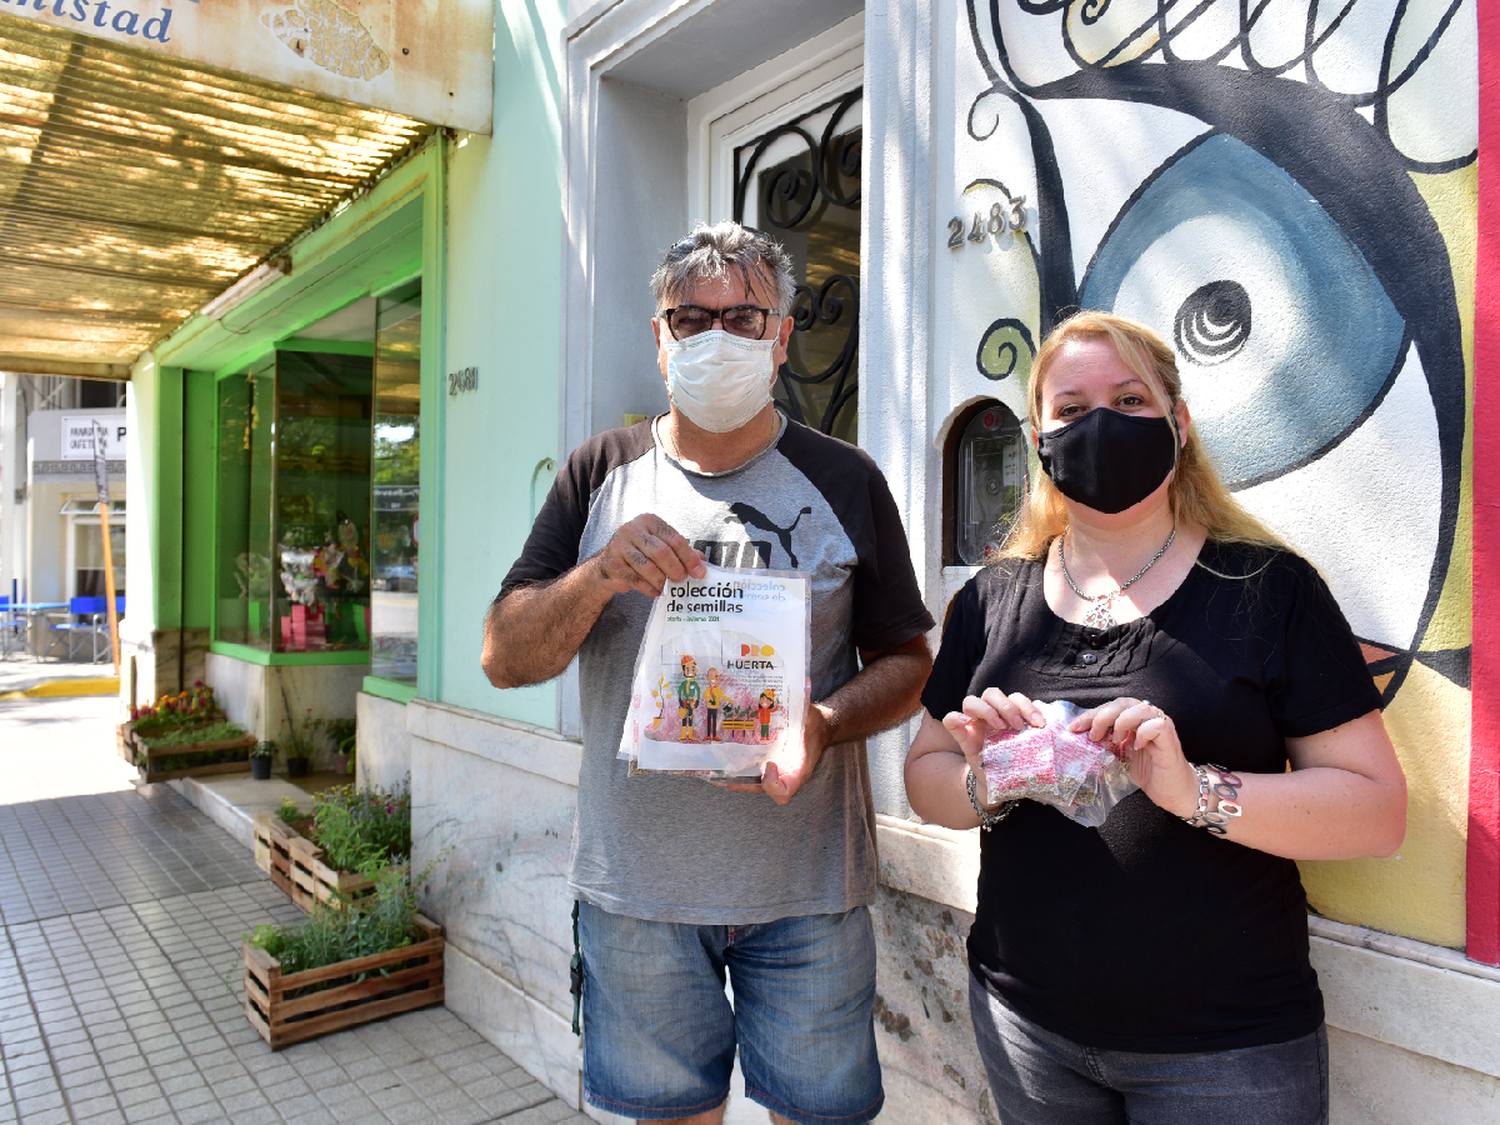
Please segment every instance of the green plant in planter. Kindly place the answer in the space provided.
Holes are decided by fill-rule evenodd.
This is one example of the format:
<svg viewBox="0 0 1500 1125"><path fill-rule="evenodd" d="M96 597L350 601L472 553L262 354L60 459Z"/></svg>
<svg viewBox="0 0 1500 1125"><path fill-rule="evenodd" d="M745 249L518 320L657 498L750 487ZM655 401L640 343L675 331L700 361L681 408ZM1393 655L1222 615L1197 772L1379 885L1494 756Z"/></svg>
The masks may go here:
<svg viewBox="0 0 1500 1125"><path fill-rule="evenodd" d="M325 724L324 720L313 718L312 708L306 708L299 724L290 705L284 685L281 690L286 714L281 721L283 732L279 741L280 749L287 761L289 776L300 776L306 772L306 765L312 756L318 736Z"/></svg>
<svg viewBox="0 0 1500 1125"><path fill-rule="evenodd" d="M244 738L248 732L242 727L227 720L201 726L168 728L137 735L140 739L153 748L176 745L185 745L197 743L238 739Z"/></svg>
<svg viewBox="0 0 1500 1125"><path fill-rule="evenodd" d="M320 901L306 921L298 926L261 925L243 937L246 942L261 949L278 960L285 975L401 948L412 943L421 935L412 919L417 909L417 894L435 867L447 854L446 849L414 877L406 869L372 864L361 872L375 881L374 893L342 910ZM384 976L401 967L398 963L380 971ZM325 986L314 985L306 991L311 992Z"/></svg>
<svg viewBox="0 0 1500 1125"><path fill-rule="evenodd" d="M274 742L266 741L261 741L249 750L253 777L259 780L270 780L272 760L277 752L277 747Z"/></svg>
<svg viewBox="0 0 1500 1125"><path fill-rule="evenodd" d="M315 796L311 836L324 851L325 862L340 871L357 871L371 865L397 864L411 851L411 799L409 787L403 784L392 790L377 788L358 790L349 785L330 788Z"/></svg>
<svg viewBox="0 0 1500 1125"><path fill-rule="evenodd" d="M352 718L326 720L323 730L334 751L334 768L337 773L348 773L351 767L352 757L357 741L357 729L356 720Z"/></svg>
<svg viewBox="0 0 1500 1125"><path fill-rule="evenodd" d="M298 834L305 835L310 833L312 818L312 814L300 808L294 800L288 797L284 797L277 811L276 816Z"/></svg>
<svg viewBox="0 0 1500 1125"><path fill-rule="evenodd" d="M175 696L164 694L159 700L131 708L130 715L136 732L142 735L196 725L222 717L214 699L213 688L200 680L190 689L186 689Z"/></svg>
<svg viewBox="0 0 1500 1125"><path fill-rule="evenodd" d="M357 726L355 718L326 720L323 729L336 752L346 754L353 753L357 739Z"/></svg>
<svg viewBox="0 0 1500 1125"><path fill-rule="evenodd" d="M280 749L287 758L310 759L315 749L315 738L322 725L322 720L312 718L310 707L301 722L300 731L296 722L290 722L284 718L281 722L287 729L279 741Z"/></svg>

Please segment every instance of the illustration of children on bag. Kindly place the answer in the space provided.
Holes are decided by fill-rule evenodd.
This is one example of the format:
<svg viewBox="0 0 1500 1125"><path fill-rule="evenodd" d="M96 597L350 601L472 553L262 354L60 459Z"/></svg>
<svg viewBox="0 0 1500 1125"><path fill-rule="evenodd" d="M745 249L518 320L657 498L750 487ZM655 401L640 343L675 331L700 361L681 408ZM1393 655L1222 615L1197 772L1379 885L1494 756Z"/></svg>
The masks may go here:
<svg viewBox="0 0 1500 1125"><path fill-rule="evenodd" d="M776 708L776 699L774 689L767 688L760 694L756 713L759 726L759 736L762 743L771 741L770 729L771 717Z"/></svg>
<svg viewBox="0 0 1500 1125"><path fill-rule="evenodd" d="M678 694L680 728L679 741L698 741L695 730L695 710L702 697L701 687L697 680L697 663L691 655L683 655L681 659L683 678L678 687Z"/></svg>

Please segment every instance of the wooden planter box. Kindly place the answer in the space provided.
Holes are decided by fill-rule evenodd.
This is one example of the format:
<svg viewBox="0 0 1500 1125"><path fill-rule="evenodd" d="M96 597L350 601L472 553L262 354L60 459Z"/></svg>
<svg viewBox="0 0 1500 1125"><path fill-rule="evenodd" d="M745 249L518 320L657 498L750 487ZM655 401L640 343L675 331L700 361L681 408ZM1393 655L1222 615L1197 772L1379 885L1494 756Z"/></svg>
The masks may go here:
<svg viewBox="0 0 1500 1125"><path fill-rule="evenodd" d="M320 900L340 910L347 901L360 899L374 890L374 881L357 873L337 871L323 861L323 849L299 834L278 817L261 813L255 819L255 856L257 864L270 875L273 883L285 892L298 907L310 913Z"/></svg>
<svg viewBox="0 0 1500 1125"><path fill-rule="evenodd" d="M291 877L290 839L299 838L298 833L278 817L272 814L258 814L254 820L254 850L255 860L260 869L268 873L273 883L296 902ZM310 910L310 905L303 908Z"/></svg>
<svg viewBox="0 0 1500 1125"><path fill-rule="evenodd" d="M135 759L134 755L137 745L136 722L132 720L117 724L117 750L121 758L134 765ZM216 709L200 718L201 723L208 723L225 721L225 715Z"/></svg>
<svg viewBox="0 0 1500 1125"><path fill-rule="evenodd" d="M151 783L185 777L239 773L248 773L250 769L248 751L258 741L253 734L239 738L153 747L146 745L139 734L133 734L134 744L131 760L136 762L142 782ZM155 764L166 758L188 755L205 755L222 751L240 749L247 751L245 758L238 761L209 763L172 769L164 769ZM139 764L138 759L142 753L145 757L145 765Z"/></svg>
<svg viewBox="0 0 1500 1125"><path fill-rule="evenodd" d="M262 949L244 944L246 1015L272 1050L399 1013L444 1002L442 928L419 914L414 918L425 939L397 950L283 976L279 962ZM288 996L311 985L331 982L333 986L296 996Z"/></svg>

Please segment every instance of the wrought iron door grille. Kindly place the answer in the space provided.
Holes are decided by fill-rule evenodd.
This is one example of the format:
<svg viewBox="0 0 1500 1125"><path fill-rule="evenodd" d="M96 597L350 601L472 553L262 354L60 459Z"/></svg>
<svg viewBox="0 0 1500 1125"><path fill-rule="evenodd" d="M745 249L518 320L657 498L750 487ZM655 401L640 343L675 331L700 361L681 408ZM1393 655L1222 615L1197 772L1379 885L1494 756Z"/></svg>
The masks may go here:
<svg viewBox="0 0 1500 1125"><path fill-rule="evenodd" d="M780 367L775 395L777 406L791 418L852 442L857 439L857 397L862 137L862 87L822 105L734 149L734 219L777 233L800 270L792 311L794 326L786 362Z"/></svg>

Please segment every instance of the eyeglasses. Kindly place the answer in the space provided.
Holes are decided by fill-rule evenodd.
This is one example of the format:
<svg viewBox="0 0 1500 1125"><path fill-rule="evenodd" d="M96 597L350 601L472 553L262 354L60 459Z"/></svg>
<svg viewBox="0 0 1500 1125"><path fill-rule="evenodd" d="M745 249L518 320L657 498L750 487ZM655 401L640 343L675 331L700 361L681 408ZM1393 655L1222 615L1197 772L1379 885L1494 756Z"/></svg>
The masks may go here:
<svg viewBox="0 0 1500 1125"><path fill-rule="evenodd" d="M720 309L712 309L694 305L684 305L663 310L660 315L664 318L674 339L683 340L710 330L715 320L719 320L726 332L738 337L758 339L763 336L768 315L775 315L775 310L746 304Z"/></svg>

